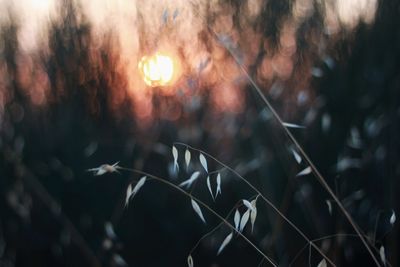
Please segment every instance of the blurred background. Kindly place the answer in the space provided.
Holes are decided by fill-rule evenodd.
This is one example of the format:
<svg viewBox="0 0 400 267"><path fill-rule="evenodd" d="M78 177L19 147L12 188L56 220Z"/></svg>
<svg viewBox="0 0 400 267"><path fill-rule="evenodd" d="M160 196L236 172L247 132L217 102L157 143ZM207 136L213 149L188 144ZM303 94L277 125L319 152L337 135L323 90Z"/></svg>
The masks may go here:
<svg viewBox="0 0 400 267"><path fill-rule="evenodd" d="M186 170L183 158L186 146L177 144L180 172L174 173L171 149L174 142L182 142L211 154L235 170L253 184L311 240L339 266L375 266L371 257L339 209L313 175L295 176L308 165L296 162L292 152L295 148L250 83L249 76L256 83L284 121L305 127L290 129L359 226L375 246L376 258L381 259L379 251L383 246L388 264L399 265L399 228L393 219L399 207L400 54L400 4L395 0L248 0L138 1L81 0L0 0L0 266L187 266L188 254L199 239L218 224L219 220L203 209L208 225L202 223L192 209L189 199L175 190L154 181L147 182L128 207L124 208L126 188L130 182L139 180L140 176L124 171L96 176L86 170L107 163L142 170L178 184L201 168L196 151L192 151L192 166ZM280 266L317 266L322 258L300 235L268 206L258 200L258 214L253 233L250 226L244 230L245 235ZM230 229L223 226L199 244L192 254L196 266L269 266L251 246L236 236L219 257L215 253ZM222 194L214 204L204 182L199 182L191 192L225 217L238 200L254 197L255 193L229 171L222 169ZM165 83L149 83L143 76L146 71L140 63L160 53L172 59L173 77ZM222 166L208 158L209 171L220 170Z"/></svg>

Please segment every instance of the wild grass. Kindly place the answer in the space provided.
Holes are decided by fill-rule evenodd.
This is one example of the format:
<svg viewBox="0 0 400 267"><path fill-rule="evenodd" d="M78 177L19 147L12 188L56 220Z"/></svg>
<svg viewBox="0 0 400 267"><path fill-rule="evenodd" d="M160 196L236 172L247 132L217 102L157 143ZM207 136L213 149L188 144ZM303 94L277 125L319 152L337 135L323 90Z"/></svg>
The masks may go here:
<svg viewBox="0 0 400 267"><path fill-rule="evenodd" d="M198 240L198 241L189 252L187 257L189 267L194 266L196 259L192 256L194 251L202 241L224 225L228 227L231 231L222 242L215 255L219 255L223 250L237 236L243 239L257 251L262 257L261 265L264 261L273 266L278 266L277 260L266 254L252 241L243 233L243 230L249 222L250 217L252 229L256 221L257 211L257 199L260 199L265 206L273 211L279 216L303 238L307 243L291 261L290 266L294 263L300 254L308 247L310 257L313 249L320 255L321 259L319 266L337 266L321 249L317 244L318 241L339 237L349 237L363 239L367 240L367 244L374 242L359 231L356 235L348 234L337 234L314 239L311 239L302 231L282 212L266 196L251 183L231 167L204 151L181 142L175 142L172 147L173 164L176 171L184 169L184 167L179 163L184 156L187 173L189 165L193 163L192 155L198 155L198 161L203 169L203 173L200 173L201 170L195 170L189 174L189 178L178 185L168 180L143 171L124 167L117 165L102 165L102 167L91 169L96 174L101 169L106 169L110 172L123 171L134 173L142 176L133 188L135 182L129 183L126 193L126 205L128 206L141 187L145 186L145 182L153 180L159 182L184 195L191 201L193 209L197 216L206 224L207 220L202 211L204 209L221 221L220 223ZM214 199L213 191L209 182L209 175L216 172L220 178L220 170L226 170L248 186L255 194L247 199L239 199L233 207L225 214L218 214L214 209L192 193L198 183L206 183L213 200L216 201L217 192ZM216 165L218 170L209 172L208 165L211 160ZM370 256L375 257L374 253L381 253L377 248L372 247ZM239 207L245 207L246 210L240 218ZM219 181L217 191L223 196L221 185ZM382 262L386 259L382 257ZM376 265L380 266L379 261Z"/></svg>
<svg viewBox="0 0 400 267"><path fill-rule="evenodd" d="M330 214L337 206L339 211L347 220L354 230L355 234L338 232L334 234L316 238L311 236L307 231L291 220L284 209L274 204L271 197L258 186L233 167L233 163L226 163L210 153L186 143L176 142L171 144L173 170L180 173L187 178L179 181L162 177L141 170L121 166L118 162L113 164L106 164L88 170L98 177L108 173L116 175L125 172L137 175L139 179L132 181L128 184L124 193L124 202L125 208L130 208L143 187L151 186L150 182L156 182L167 186L168 190L181 194L187 198L187 206L192 208L192 215L204 224L208 232L197 240L192 246L187 248L187 263L189 267L195 266L198 261L195 254L200 244L221 230L225 233L222 239L218 237L219 245L214 248L215 256L223 254L229 246L238 239L242 239L259 254L261 261L259 265L266 263L273 266L281 265L280 259L259 242L255 228L262 227L260 217L266 215L259 211L263 208L272 212L299 235L306 243L290 261L289 265L296 264L301 254L308 248L308 264L311 265L311 258L314 251L318 254L320 267L328 265L335 266L339 264L331 256L330 252L317 245L320 241L346 237L361 241L365 249L376 266L390 266L385 254L385 247L376 247L376 229L381 217L381 211L377 215L373 236L365 234L350 213L344 199L338 196L327 182L329 177L324 177L314 162L293 134L291 129L303 130L304 126L284 121L258 85L252 75L243 64L243 57L239 54L237 48L224 33L216 32L207 24L210 35L223 45L238 65L246 79L278 124L286 138L291 142L290 149L298 165L305 167L295 175L300 179L307 175L313 175L332 200L327 201ZM61 210L61 206L38 181L29 175L23 182L31 187L38 197L61 220L64 227L70 231L78 246L91 260L94 266L101 266L100 261L70 220ZM213 204L224 200L227 194L226 182L232 183L234 187L237 180L246 187L239 189L248 193L245 198L238 198L230 208L223 211L217 210ZM211 197L212 202L197 195L195 191L200 185L204 186ZM395 225L396 217L394 210L389 219L391 225ZM115 236L110 223L105 225L109 235ZM110 64L102 74L113 72L114 65ZM121 257L115 255L115 261L124 262ZM100 82L93 87L99 87L107 91ZM83 69L95 63L88 61ZM219 223L214 224L210 217L214 217ZM18 82L12 81L14 87L18 87ZM76 58L81 58L80 52L75 54ZM62 67L59 72L67 72ZM60 51L55 45L54 51ZM77 72L73 72L71 76L76 76ZM10 26L10 34L14 31ZM54 36L54 44L58 40ZM14 36L8 39L18 39ZM16 166L21 163L16 160ZM110 86L119 88L124 86ZM63 66L62 59L59 64ZM62 39L59 46L62 47Z"/></svg>
<svg viewBox="0 0 400 267"><path fill-rule="evenodd" d="M193 253L201 242L223 226L227 226L231 231L221 243L216 253L218 255L238 236L244 240L258 252L262 258L260 265L266 262L273 266L279 266L278 261L269 256L242 232L250 220L252 230L257 218L257 199L279 216L304 239L307 243L291 261L290 266L294 263L300 254L307 248L309 249L309 265L313 249L322 257L318 267L328 266L326 265L337 266L315 242L338 237L347 237L358 238L362 243L376 266L388 265L383 246L379 249L374 246L374 239L369 238L361 229L344 206L342 202L334 192L306 152L291 132L290 128L304 128L303 126L283 121L282 119L243 65L230 44L226 40L222 41L219 34L209 28L212 33L225 47L236 62L259 97L271 113L293 145L292 153L298 164L304 161L306 167L295 176L302 176L312 174L327 192L352 227L356 234L336 234L314 239L310 238L298 227L260 190L231 167L205 151L181 142L176 142L172 144L173 167L175 172L185 170L189 173L189 165L194 163L193 155L198 155L198 162L202 168L187 174L189 178L179 184L175 184L167 179L156 176L150 173L117 165L105 165L101 168L90 169L101 174L104 169L109 169L105 172L127 171L143 176L132 190L133 185L129 184L126 194L126 206L131 201L145 182L153 180L159 182L184 195L190 200L192 207L197 216L206 224L207 220L202 211L203 209L219 219L220 223L202 237L198 241L188 253L187 262L189 267L193 267L197 263ZM205 183L213 201L218 201L217 196L223 197L220 170L227 171L245 184L252 191L253 196L248 199L239 199L235 205L225 214L219 214L214 209L192 193L198 183ZM216 180L217 188L213 190L210 180L210 174L217 174ZM210 161L217 166L216 170L210 171L208 166ZM245 207L246 211L241 215L238 210L239 207ZM331 202L328 209L332 209ZM183 158L184 164L180 164ZM381 256L379 261L377 255Z"/></svg>
<svg viewBox="0 0 400 267"><path fill-rule="evenodd" d="M294 136L289 129L289 128L298 126L288 123L284 122L271 104L265 96L254 80L243 66L240 61L237 57L231 50L227 48L231 55L235 60L240 67L242 71L246 76L248 80L256 91L259 96L273 115L274 119L276 119L284 131L287 136L294 145L299 152L301 157L304 159L308 166L308 167L301 172L305 173L312 172L315 177L321 184L323 188L327 191L349 222L357 234L367 250L373 260L377 266L382 266L378 259L375 255L370 246L374 246L365 238L365 235L362 231L349 213L345 208L339 199L326 181L326 180L317 168ZM213 32L217 37L219 35L213 31Z"/></svg>
<svg viewBox="0 0 400 267"><path fill-rule="evenodd" d="M359 239L363 244L376 266L387 265L386 258L383 247L377 249L374 245L374 240L367 237L346 209L341 201L334 192L318 169L291 132L289 128L303 128L303 126L283 121L251 76L243 66L241 61L232 49L232 44L227 44L225 40L221 42L233 57L251 85L265 105L273 115L274 118L282 128L285 134L295 147L291 150L298 164L304 161L307 167L298 173L297 176L312 174L326 191L340 210L354 230L357 235L347 234L337 234L315 239L311 239L278 209L261 191L232 168L206 152L197 148L193 147L186 143L176 142L172 145L173 167L176 172L185 168L179 164L179 158L184 158L187 172L192 161L192 155L196 154L206 176L202 175L200 170L191 173L188 179L177 185L163 178L138 170L117 166L117 169L144 175L153 180L160 182L181 193L188 197L191 201L193 209L199 218L205 223L207 222L201 209L207 210L221 221L219 224L201 238L190 251L187 259L189 267L193 267L196 260L191 256L201 241L212 234L223 225L229 227L231 231L222 242L216 254L220 254L223 250L233 240L233 234L238 235L250 245L263 257L263 261L267 262L273 266L278 266L277 261L264 253L259 247L243 234L243 229L251 218L252 229L256 220L257 213L256 204L258 198L269 208L278 215L306 241L307 245L303 247L291 262L294 263L298 256L304 249L309 248L309 257L311 257L311 249L314 249L321 257L321 261L318 266L336 265L316 244L316 242L327 239L341 236L354 237ZM203 201L192 194L192 191L199 181L206 183L209 191L213 200L216 201L218 193L223 197L221 190L221 174L217 171L209 172L207 161L212 161L221 169L228 171L249 187L255 195L254 199L248 199L238 200L236 204L224 215L218 213L210 206ZM218 172L217 184L217 188L214 196L209 174ZM240 205L244 205L247 209L241 218L237 209ZM209 29L214 35L216 39L221 40L219 34L209 27ZM132 189L128 187L127 196L127 202L129 202ZM143 186L143 179L137 185ZM377 258L376 254L380 255L381 261ZM330 211L332 208L332 203L330 203ZM186 190L181 188L186 186ZM234 221L233 225L230 221Z"/></svg>

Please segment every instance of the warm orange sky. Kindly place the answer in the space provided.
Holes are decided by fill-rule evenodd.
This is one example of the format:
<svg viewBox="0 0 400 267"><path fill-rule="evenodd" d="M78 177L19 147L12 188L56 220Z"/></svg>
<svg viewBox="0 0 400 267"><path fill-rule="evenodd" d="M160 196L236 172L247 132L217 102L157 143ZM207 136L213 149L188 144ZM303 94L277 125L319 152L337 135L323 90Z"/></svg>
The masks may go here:
<svg viewBox="0 0 400 267"><path fill-rule="evenodd" d="M292 16L287 18L282 24L279 41L281 48L279 52L272 55L269 50L269 40L259 32L255 31L252 25L259 20L263 0L248 0L241 7L240 13L236 14L234 8L218 1L200 0L161 0L75 0L82 10L92 26L92 38L95 44L101 45L107 32L112 32L118 43L122 63L128 82L127 91L141 111L136 112L144 117L151 113L149 109L151 92L141 77L138 68L138 63L143 56L150 55L158 51L166 51L182 65L182 81L193 76L199 77L202 87L215 87L220 89L212 91L212 99L215 99L217 106L230 111L240 111L242 94L240 90L246 83L246 79L240 79L242 73L226 49L213 36L209 35L207 45L201 37L200 33L211 30L229 37L224 45L239 47L244 56L242 63L245 69L254 62L262 47L270 54L262 59L257 70L257 82L263 85L277 79L284 81L292 78L296 64L297 42L296 35L299 25L314 13L313 0L296 0L292 7ZM37 50L46 50L47 30L50 21L57 21L60 17L57 0L0 0L0 23L6 23L9 16L7 10L16 15L19 21L20 29L18 36L21 53L28 57ZM327 36L336 34L343 26L348 29L354 28L359 21L372 22L376 10L377 0L334 0L324 2L325 24L321 26ZM207 24L205 17L213 13L215 20L212 25ZM164 90L169 94L186 84L178 81L173 90ZM234 25L235 15L241 26L240 31ZM310 76L311 70L303 77ZM320 50L320 57L324 56ZM39 93L44 96L45 92Z"/></svg>

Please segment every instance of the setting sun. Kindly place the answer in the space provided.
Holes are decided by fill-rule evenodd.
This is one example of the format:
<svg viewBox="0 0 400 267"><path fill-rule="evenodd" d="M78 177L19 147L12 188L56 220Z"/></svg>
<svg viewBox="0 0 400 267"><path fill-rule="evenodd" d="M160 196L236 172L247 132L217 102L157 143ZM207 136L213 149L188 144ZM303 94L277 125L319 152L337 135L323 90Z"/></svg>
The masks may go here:
<svg viewBox="0 0 400 267"><path fill-rule="evenodd" d="M148 85L153 87L158 86L163 86L168 85L171 81L173 77L174 71L174 63L171 57L157 53L152 56L146 56L142 57L141 61L140 61L138 66L143 76L144 82Z"/></svg>

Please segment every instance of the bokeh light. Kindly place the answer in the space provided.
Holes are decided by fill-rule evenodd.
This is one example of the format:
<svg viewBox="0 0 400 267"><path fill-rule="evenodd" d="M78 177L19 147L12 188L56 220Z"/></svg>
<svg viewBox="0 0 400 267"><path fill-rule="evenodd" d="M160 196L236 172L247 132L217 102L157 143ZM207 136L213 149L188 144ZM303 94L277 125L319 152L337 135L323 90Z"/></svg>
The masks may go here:
<svg viewBox="0 0 400 267"><path fill-rule="evenodd" d="M152 56L144 56L141 60L138 65L144 80L146 84L152 87L169 85L172 80L174 73L174 63L172 58L168 56L158 53L157 53Z"/></svg>

